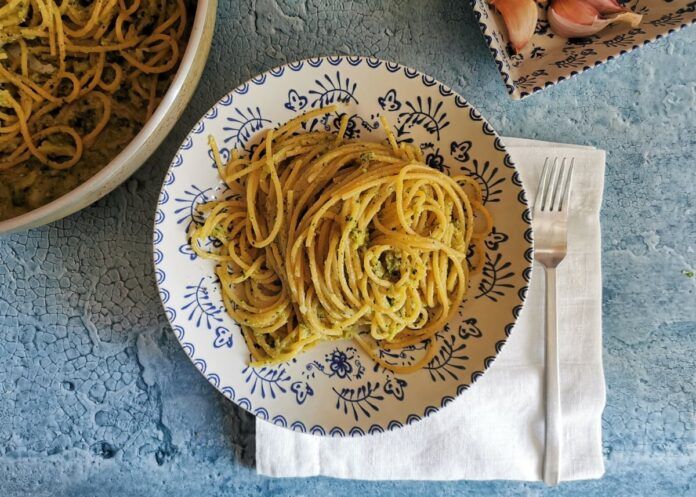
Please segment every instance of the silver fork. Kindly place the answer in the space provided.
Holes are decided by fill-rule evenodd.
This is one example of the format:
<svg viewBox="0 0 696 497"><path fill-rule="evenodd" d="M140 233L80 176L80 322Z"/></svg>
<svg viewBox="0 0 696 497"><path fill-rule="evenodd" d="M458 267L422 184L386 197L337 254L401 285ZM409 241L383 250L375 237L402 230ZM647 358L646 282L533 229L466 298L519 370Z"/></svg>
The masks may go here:
<svg viewBox="0 0 696 497"><path fill-rule="evenodd" d="M559 481L562 428L556 305L556 268L566 256L567 248L567 225L574 159L566 166L566 158L562 159L560 164L557 156L550 166L548 157L543 168L534 205L533 223L535 260L544 267L546 287L545 308L545 385L546 409L545 449L543 471L544 482L548 485L557 485Z"/></svg>

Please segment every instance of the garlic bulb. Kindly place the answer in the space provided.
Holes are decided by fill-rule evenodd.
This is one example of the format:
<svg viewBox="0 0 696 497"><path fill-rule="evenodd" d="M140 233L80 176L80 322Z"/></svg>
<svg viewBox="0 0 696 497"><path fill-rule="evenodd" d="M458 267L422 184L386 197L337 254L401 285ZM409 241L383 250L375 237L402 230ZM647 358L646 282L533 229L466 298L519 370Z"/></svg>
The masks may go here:
<svg viewBox="0 0 696 497"><path fill-rule="evenodd" d="M612 23L621 22L627 23L636 28L642 20L642 15L629 11L620 5L614 0L553 0L548 9L547 16L549 24L554 33L565 38L579 38L592 36Z"/></svg>
<svg viewBox="0 0 696 497"><path fill-rule="evenodd" d="M514 50L518 52L528 44L536 28L538 17L538 11L536 3L532 0L489 0L489 3L499 11L503 18L508 34L509 40Z"/></svg>

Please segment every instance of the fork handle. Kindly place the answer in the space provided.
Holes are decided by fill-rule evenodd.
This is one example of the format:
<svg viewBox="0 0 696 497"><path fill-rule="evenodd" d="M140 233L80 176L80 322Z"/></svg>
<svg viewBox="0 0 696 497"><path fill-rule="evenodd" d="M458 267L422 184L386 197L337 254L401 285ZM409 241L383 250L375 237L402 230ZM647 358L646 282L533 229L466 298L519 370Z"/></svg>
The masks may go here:
<svg viewBox="0 0 696 497"><path fill-rule="evenodd" d="M543 480L548 485L555 485L559 483L561 443L561 410L558 344L556 307L556 268L545 268L546 289L545 308L545 396L546 403L545 408L545 452L543 470Z"/></svg>

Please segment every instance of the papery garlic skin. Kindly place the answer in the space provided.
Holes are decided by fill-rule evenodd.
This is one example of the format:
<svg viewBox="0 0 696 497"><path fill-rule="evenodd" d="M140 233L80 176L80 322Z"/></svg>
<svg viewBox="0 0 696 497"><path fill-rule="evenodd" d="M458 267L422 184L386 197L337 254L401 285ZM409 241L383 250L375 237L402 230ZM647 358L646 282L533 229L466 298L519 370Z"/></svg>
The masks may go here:
<svg viewBox="0 0 696 497"><path fill-rule="evenodd" d="M592 36L612 23L621 22L627 23L636 28L642 20L642 15L627 10L617 4L612 0L554 0L549 7L547 13L547 18L552 31L559 36L567 38L580 38ZM598 10L597 5L606 10L604 14ZM614 13L618 7L620 13Z"/></svg>
<svg viewBox="0 0 696 497"><path fill-rule="evenodd" d="M507 31L509 40L514 50L518 52L524 48L529 42L535 31L538 19L538 9L534 0L491 0L488 2L499 11L503 18Z"/></svg>

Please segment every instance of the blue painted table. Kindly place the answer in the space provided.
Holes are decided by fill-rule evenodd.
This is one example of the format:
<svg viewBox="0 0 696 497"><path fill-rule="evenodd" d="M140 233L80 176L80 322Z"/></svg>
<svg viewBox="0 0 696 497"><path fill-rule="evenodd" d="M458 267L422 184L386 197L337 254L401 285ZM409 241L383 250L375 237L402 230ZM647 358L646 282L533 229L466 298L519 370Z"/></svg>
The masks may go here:
<svg viewBox="0 0 696 497"><path fill-rule="evenodd" d="M425 492L462 496L521 494L677 496L696 492L696 276L696 209L696 29L688 29L519 103L509 99L470 11L464 0L261 0L243 1L221 0L213 49L199 89L171 136L138 173L102 201L69 218L46 227L0 239L0 496L188 495L420 495ZM607 473L603 480L565 484L556 489L512 482L390 483L347 482L329 479L275 480L254 474L254 419L218 394L194 368L179 347L163 316L154 282L150 251L152 218L158 190L171 157L190 127L227 90L270 67L308 56L333 53L374 55L416 67L447 83L473 102L502 134L556 141L592 144L608 151L603 225L604 309L604 353L608 394L603 426Z"/></svg>

